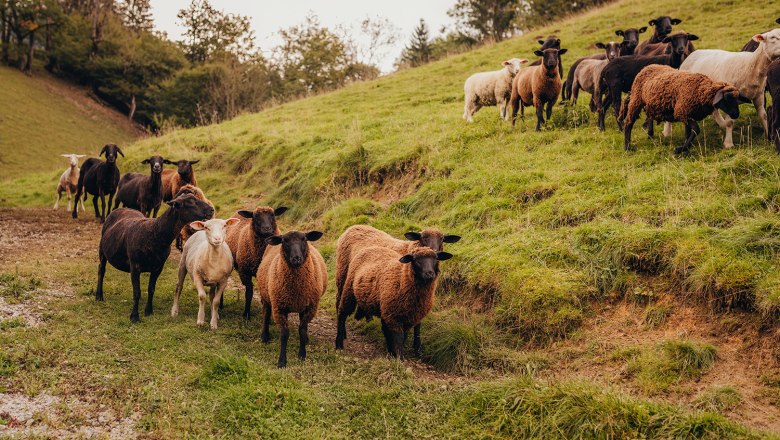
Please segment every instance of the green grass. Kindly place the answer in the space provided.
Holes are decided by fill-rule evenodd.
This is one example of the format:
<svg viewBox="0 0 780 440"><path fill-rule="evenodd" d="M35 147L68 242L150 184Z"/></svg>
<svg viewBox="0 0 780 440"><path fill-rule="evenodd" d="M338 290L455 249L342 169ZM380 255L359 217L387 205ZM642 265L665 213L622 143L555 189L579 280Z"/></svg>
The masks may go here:
<svg viewBox="0 0 780 440"><path fill-rule="evenodd" d="M55 180L68 166L67 160L58 155L73 153L96 155L105 143L114 143L124 146L138 138L139 132L124 121L121 115L99 104L91 102L84 91L52 77L42 69L35 71L32 78L11 67L0 66L0 105L4 110L0 119L0 167L3 180L26 177L35 172L37 181L47 180L56 174ZM56 188L56 179L51 190L43 192L48 199ZM0 206L10 202L0 197Z"/></svg>
<svg viewBox="0 0 780 440"><path fill-rule="evenodd" d="M685 381L698 378L716 363L716 349L710 344L699 344L688 341L678 341L668 340L655 347L643 348L634 347L622 348L612 354L611 359L626 361L626 372L635 378L640 387L649 394L657 394L665 391L674 385Z"/></svg>

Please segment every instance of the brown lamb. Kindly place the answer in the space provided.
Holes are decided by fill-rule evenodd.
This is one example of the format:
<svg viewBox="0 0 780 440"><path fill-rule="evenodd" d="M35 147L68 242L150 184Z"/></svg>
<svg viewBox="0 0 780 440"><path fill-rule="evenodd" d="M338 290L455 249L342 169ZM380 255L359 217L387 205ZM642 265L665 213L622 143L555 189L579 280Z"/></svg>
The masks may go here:
<svg viewBox="0 0 780 440"><path fill-rule="evenodd" d="M281 343L278 364L279 369L285 367L287 360L286 352L289 335L288 313L297 313L299 317L299 334L300 340L298 357L305 361L308 324L316 314L321 297L327 289L327 268L324 260L319 251L310 243L321 238L323 234L318 231L303 232L291 231L281 236L277 234L266 239L267 247L257 272L258 291L263 303L263 326L261 339L264 343L270 341L269 326L271 315L279 327Z"/></svg>
<svg viewBox="0 0 780 440"><path fill-rule="evenodd" d="M245 289L245 307L243 315L244 319L250 319L250 312L253 293L253 280L261 263L267 244L265 240L269 237L281 234L276 222L276 217L287 211L287 207L279 207L275 209L267 206L260 206L253 211L243 210L238 212L238 218L242 221L227 230L226 241L231 250L234 261L234 266Z"/></svg>
<svg viewBox="0 0 780 440"><path fill-rule="evenodd" d="M433 306L439 271L438 261L448 260L452 255L445 252L436 252L426 247L419 247L404 255L386 247L372 246L362 249L356 253L351 263L338 309L336 348L342 350L346 332L346 318L355 312L355 319L370 319L374 316L380 316L388 351L391 355L401 359L404 359L404 344L409 330L418 327L423 318L429 313ZM414 347L416 353L420 351L419 340L415 338Z"/></svg>
<svg viewBox="0 0 780 440"><path fill-rule="evenodd" d="M739 116L739 92L732 84L713 80L703 74L681 71L665 65L648 65L638 74L632 86L628 105L623 107L621 117L625 119L625 147L629 149L631 129L644 108L649 121L682 122L686 124L686 144L678 148L675 153L683 153L687 151L693 139L699 131L697 122L709 115L717 108L731 115Z"/></svg>
<svg viewBox="0 0 780 440"><path fill-rule="evenodd" d="M558 57L566 53L567 49L546 49L542 51L536 51L535 54L543 57L542 65L538 66L533 66L523 69L514 77L510 102L512 106L512 124L515 125L518 108L520 109L521 117L524 117L524 106L535 106L537 117L536 131L541 131L541 125L545 122L544 114L546 105L546 117L549 121L552 112L552 108L561 92L562 84L558 69Z"/></svg>
<svg viewBox="0 0 780 440"><path fill-rule="evenodd" d="M192 166L200 161L198 160L191 161L187 160L181 160L174 162L166 160L165 164L177 164L177 170L167 169L163 170L162 174L163 192L163 201L168 201L175 197L175 196L183 186L190 184L197 187L197 183Z"/></svg>

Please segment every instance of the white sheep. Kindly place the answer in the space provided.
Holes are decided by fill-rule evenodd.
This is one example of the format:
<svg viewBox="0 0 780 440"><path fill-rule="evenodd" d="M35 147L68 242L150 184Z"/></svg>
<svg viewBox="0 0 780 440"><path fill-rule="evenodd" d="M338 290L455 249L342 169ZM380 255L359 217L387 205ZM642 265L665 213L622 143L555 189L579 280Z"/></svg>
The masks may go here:
<svg viewBox="0 0 780 440"><path fill-rule="evenodd" d="M739 91L741 97L748 99L752 102L763 125L765 133L768 133L767 115L764 106L768 66L774 60L780 58L780 28L753 36L752 40L760 43L755 52L732 52L713 49L693 51L681 65L680 70L693 72L702 73L717 81L721 81L733 84ZM723 144L725 148L733 148L733 120L726 115L722 115L717 109L713 114L715 120L721 128L726 128L726 133ZM668 137L671 133L671 123L666 123L664 129L664 135Z"/></svg>
<svg viewBox="0 0 780 440"><path fill-rule="evenodd" d="M507 107L512 89L512 82L515 76L519 72L522 65L529 61L525 59L513 58L503 62L504 68L496 71L476 73L468 78L464 84L465 102L463 118L466 122L473 123L473 116L481 107L498 105L501 119L508 120Z"/></svg>
<svg viewBox="0 0 780 440"><path fill-rule="evenodd" d="M66 191L68 202L68 211L71 211L71 202L72 194L76 192L80 169L78 166L78 160L86 155L74 154L62 154L60 155L69 159L69 168L63 172L59 180L57 188L57 198L53 209L57 210L59 206L59 202L63 191ZM83 200L75 202L81 204L82 211L85 211Z"/></svg>
<svg viewBox="0 0 780 440"><path fill-rule="evenodd" d="M195 285L199 299L199 309L197 321L197 326L203 326L205 322L205 310L206 294L204 286L210 286L211 317L210 328L216 330L218 318L218 307L223 293L233 268L233 259L230 249L225 240L225 229L240 222L238 218L231 218L227 220L214 219L203 222L198 220L189 224L197 232L190 237L184 246L179 266L178 281L171 310L171 317L178 316L179 309L178 302L186 274L189 273Z"/></svg>

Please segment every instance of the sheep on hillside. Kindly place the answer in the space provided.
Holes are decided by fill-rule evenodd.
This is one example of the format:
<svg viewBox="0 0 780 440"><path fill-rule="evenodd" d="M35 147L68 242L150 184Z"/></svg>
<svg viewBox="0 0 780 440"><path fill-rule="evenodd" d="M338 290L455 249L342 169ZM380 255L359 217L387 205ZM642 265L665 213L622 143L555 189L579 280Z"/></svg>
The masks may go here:
<svg viewBox="0 0 780 440"><path fill-rule="evenodd" d="M508 119L507 105L511 96L512 80L520 70L522 65L529 61L526 59L513 58L503 62L504 68L496 71L476 73L468 78L464 84L465 102L463 118L467 122L473 122L473 115L482 107L498 105L501 119Z"/></svg>
<svg viewBox="0 0 780 440"><path fill-rule="evenodd" d="M559 65L558 56L565 54L568 49L546 49L542 51L535 51L537 56L543 57L542 65L529 67L518 73L513 81L512 92L510 100L512 107L512 123L514 127L519 107L522 118L525 106L535 106L537 119L536 131L541 131L541 125L545 122L544 113L546 104L546 116L548 121L552 112L552 108L561 92L562 84L558 71Z"/></svg>
<svg viewBox="0 0 780 440"><path fill-rule="evenodd" d="M57 188L57 198L53 209L57 211L63 190L67 194L68 206L68 211L71 211L71 201L72 195L77 191L78 182L80 171L78 164L78 159L85 157L85 155L75 154L62 154L60 155L69 159L69 168L64 171L60 177ZM83 200L77 199L76 204L80 202L82 211L85 211Z"/></svg>
<svg viewBox="0 0 780 440"><path fill-rule="evenodd" d="M163 195L163 201L168 201L174 198L181 188L185 185L189 184L197 187L197 183L192 166L200 161L198 160L180 160L175 162L166 160L164 164L173 164L177 165L177 171L166 169L162 171Z"/></svg>
<svg viewBox="0 0 780 440"><path fill-rule="evenodd" d="M97 158L89 158L82 165L79 175L76 193L77 201L83 193L85 201L88 194L93 194L93 205L96 217L103 223L111 210L113 200L120 178L120 172L116 164L117 155L125 156L122 151L116 144L106 144L102 149L99 155L105 155L105 162ZM77 203L72 211L72 218L78 218ZM101 202L101 208L98 207L98 197ZM106 205L105 196L108 195L108 204Z"/></svg>
<svg viewBox="0 0 780 440"><path fill-rule="evenodd" d="M620 43L610 42L606 44L599 42L595 46L605 50L606 59L584 59L578 65L572 79L572 92L570 104L575 106L579 94L579 90L583 90L591 94L590 108L593 113L597 110L597 102L600 102L599 87L598 89L601 72L609 62L620 56Z"/></svg>

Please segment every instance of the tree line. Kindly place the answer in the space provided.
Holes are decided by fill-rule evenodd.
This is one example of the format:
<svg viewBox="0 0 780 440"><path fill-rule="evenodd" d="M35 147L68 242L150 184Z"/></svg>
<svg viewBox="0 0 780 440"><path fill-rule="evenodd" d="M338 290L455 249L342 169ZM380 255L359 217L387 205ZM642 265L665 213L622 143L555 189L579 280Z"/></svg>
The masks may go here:
<svg viewBox="0 0 780 440"><path fill-rule="evenodd" d="M0 61L30 74L36 61L52 73L88 87L94 95L126 114L128 118L153 130L169 125L185 126L202 125L229 119L243 112L257 111L270 105L342 87L348 83L376 78L380 73L377 63L397 41L398 32L387 19L366 17L356 28L327 28L312 14L301 24L280 30L281 43L266 55L257 48L249 17L218 10L207 0L194 0L177 14L178 22L185 30L182 41L172 42L166 34L154 30L150 0L0 0ZM442 30L441 35L431 39L425 22L421 21L396 63L397 68L414 67L488 41L499 41L522 29L550 20L549 8L571 12L606 0L459 0L448 13L456 21L455 30Z"/></svg>

